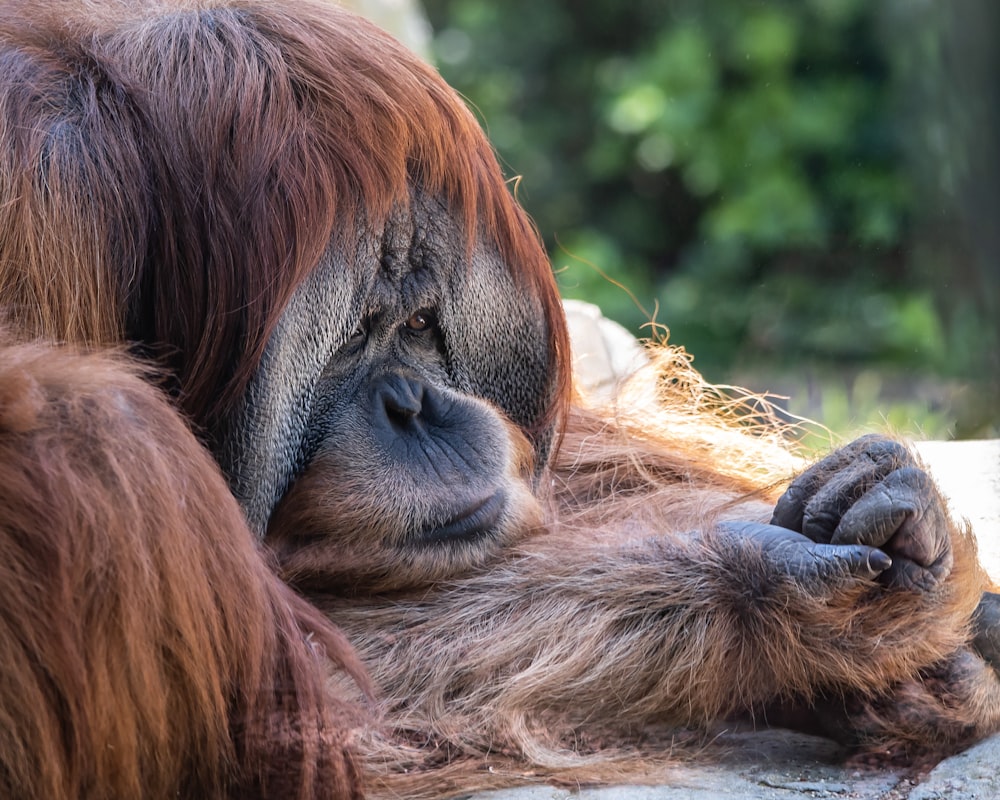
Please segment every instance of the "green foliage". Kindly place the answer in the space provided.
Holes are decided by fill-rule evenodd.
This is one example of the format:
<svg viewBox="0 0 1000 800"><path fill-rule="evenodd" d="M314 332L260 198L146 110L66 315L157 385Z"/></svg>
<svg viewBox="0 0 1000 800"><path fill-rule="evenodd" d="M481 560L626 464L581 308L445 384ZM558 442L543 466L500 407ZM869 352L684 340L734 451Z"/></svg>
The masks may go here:
<svg viewBox="0 0 1000 800"><path fill-rule="evenodd" d="M789 368L805 361L860 368L879 364L956 376L971 373L984 359L968 334L983 321L945 314L932 270L915 258L922 210L915 205L919 182L908 167L907 126L898 95L906 65L886 34L883 5L856 0L773 0L769 2L670 0L547 0L424 0L437 35L436 56L445 78L473 101L511 174L524 175L517 192L546 238L565 295L594 301L635 331L648 317L620 286L624 286L698 358L698 365L712 380L726 379L738 365ZM920 45L934 48L933 34ZM951 347L958 335L966 348Z"/></svg>

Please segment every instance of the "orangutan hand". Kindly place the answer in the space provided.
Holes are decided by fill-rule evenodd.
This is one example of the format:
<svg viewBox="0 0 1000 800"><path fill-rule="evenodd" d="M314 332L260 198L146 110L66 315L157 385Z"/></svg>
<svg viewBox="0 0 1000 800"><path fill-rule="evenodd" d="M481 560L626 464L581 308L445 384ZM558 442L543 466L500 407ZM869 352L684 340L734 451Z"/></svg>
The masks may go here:
<svg viewBox="0 0 1000 800"><path fill-rule="evenodd" d="M834 545L862 545L877 548L889 556L892 562L877 578L888 587L932 591L949 575L953 562L951 543L952 524L938 489L912 453L900 442L877 436L866 436L835 452L811 467L796 479L777 503L770 523L801 533L813 542Z"/></svg>

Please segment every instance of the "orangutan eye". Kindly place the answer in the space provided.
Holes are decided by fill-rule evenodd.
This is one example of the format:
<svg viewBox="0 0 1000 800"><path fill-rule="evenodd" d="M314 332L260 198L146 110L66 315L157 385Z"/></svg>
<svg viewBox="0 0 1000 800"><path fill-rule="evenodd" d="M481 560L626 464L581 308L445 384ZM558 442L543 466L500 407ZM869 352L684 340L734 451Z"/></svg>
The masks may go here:
<svg viewBox="0 0 1000 800"><path fill-rule="evenodd" d="M426 331L436 327L437 322L435 314L430 309L421 309L410 316L405 322L405 326L409 331L418 332Z"/></svg>

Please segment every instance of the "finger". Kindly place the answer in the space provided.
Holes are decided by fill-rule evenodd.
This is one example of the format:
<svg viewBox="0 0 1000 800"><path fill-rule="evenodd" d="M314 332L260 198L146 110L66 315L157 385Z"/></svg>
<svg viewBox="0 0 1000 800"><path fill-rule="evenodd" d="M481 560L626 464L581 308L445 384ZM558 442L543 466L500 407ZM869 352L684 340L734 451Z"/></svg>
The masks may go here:
<svg viewBox="0 0 1000 800"><path fill-rule="evenodd" d="M813 465L795 479L776 506L770 523L796 531L803 531L806 508L817 492L837 474L855 462L874 463L881 466L884 475L901 464L912 462L912 456L906 448L896 441L875 435L868 435L854 441ZM817 530L819 535L829 537L820 526Z"/></svg>
<svg viewBox="0 0 1000 800"><path fill-rule="evenodd" d="M834 534L832 541L837 544L859 543L887 549L894 557L894 566L882 576L883 582L891 586L922 591L932 590L946 578L953 566L953 555L950 544L951 527L936 487L925 471L914 467L906 467L893 473L863 496L844 516Z"/></svg>
<svg viewBox="0 0 1000 800"><path fill-rule="evenodd" d="M883 546L894 536L893 549L902 555L925 566L929 565L939 553L930 551L935 532L922 530L931 526L946 524L943 515L937 514L932 506L940 502L935 487L927 474L914 466L895 471L871 488L847 510L834 531L831 541L838 544L861 543L877 547ZM914 520L917 524L907 525L908 520Z"/></svg>
<svg viewBox="0 0 1000 800"><path fill-rule="evenodd" d="M820 566L819 572L820 576L846 572L859 577L874 578L892 567L892 558L882 550L863 545L840 545L818 544L810 542L809 549L813 558Z"/></svg>
<svg viewBox="0 0 1000 800"><path fill-rule="evenodd" d="M972 647L980 656L996 670L1000 670L1000 594L984 593L973 617L973 638Z"/></svg>
<svg viewBox="0 0 1000 800"><path fill-rule="evenodd" d="M883 551L861 544L841 545L818 544L802 535L777 526L748 522L728 522L720 525L719 529L753 543L772 566L803 584L818 584L840 577L853 576L872 579L891 567L892 559Z"/></svg>
<svg viewBox="0 0 1000 800"><path fill-rule="evenodd" d="M854 460L830 478L814 495L807 503L803 512L802 533L814 541L829 543L843 517L849 510L873 485L877 484L881 476L881 467L865 455Z"/></svg>
<svg viewBox="0 0 1000 800"><path fill-rule="evenodd" d="M843 451L838 451L811 466L795 479L777 502L771 520L771 524L801 533L803 522L805 507L820 488L835 474L851 461Z"/></svg>
<svg viewBox="0 0 1000 800"><path fill-rule="evenodd" d="M844 448L847 451L855 454L855 458L865 457L884 466L888 472L915 462L914 456L907 446L896 440L877 434L868 434L855 440Z"/></svg>
<svg viewBox="0 0 1000 800"><path fill-rule="evenodd" d="M952 553L949 549L940 560L927 567L905 558L897 557L890 568L879 576L879 582L888 587L907 590L920 593L928 593L934 591L950 574L953 561Z"/></svg>

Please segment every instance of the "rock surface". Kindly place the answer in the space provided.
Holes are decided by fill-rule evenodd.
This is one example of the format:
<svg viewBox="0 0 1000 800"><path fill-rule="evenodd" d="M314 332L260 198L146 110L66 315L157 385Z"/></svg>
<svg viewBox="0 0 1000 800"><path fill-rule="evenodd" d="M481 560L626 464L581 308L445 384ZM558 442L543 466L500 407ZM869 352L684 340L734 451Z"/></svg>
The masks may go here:
<svg viewBox="0 0 1000 800"><path fill-rule="evenodd" d="M914 776L901 771L864 769L844 763L843 754L831 741L780 730L725 734L714 741L695 762L678 765L658 786L617 786L571 790L550 786L531 786L472 795L471 800L710 800L721 797L733 800L800 800L806 798L849 798L856 800L1000 800L1000 734L938 764L931 772ZM995 582L1000 582L1000 441L972 442L922 442L918 447L958 515L969 519L976 533L982 558ZM568 308L577 369L594 391L607 391L642 360L641 352L627 333L588 304L568 303Z"/></svg>
<svg viewBox="0 0 1000 800"><path fill-rule="evenodd" d="M705 759L676 767L662 784L595 787L576 790L550 786L527 786L472 795L467 800L716 800L804 800L808 798L843 798L847 800L995 800L1000 797L1000 736L996 736L944 761L927 774L915 776L900 771L859 768L844 763L843 754L832 742L787 731L774 730L727 736L726 746L712 762Z"/></svg>

